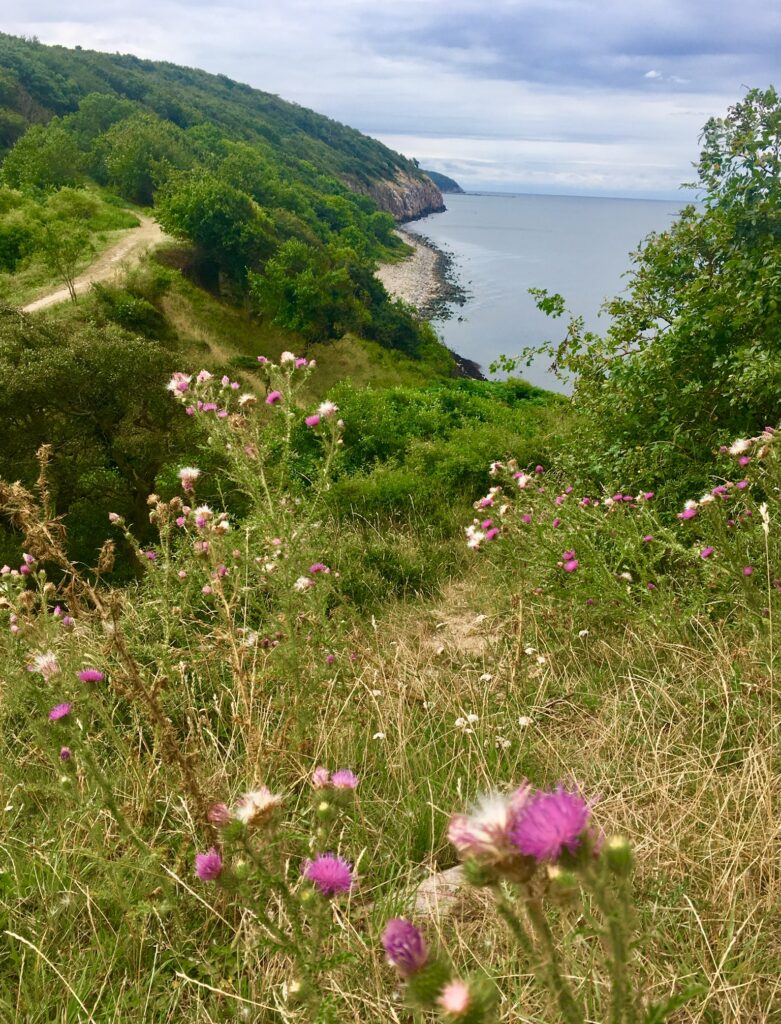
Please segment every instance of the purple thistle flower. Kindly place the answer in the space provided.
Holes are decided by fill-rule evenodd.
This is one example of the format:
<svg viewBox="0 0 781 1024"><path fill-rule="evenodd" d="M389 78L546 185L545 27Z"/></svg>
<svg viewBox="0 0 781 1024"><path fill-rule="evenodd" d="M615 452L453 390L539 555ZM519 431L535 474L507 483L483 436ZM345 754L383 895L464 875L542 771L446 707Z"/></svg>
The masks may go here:
<svg viewBox="0 0 781 1024"><path fill-rule="evenodd" d="M653 535L645 535L642 539L644 543L649 543L653 541L654 539Z"/></svg>
<svg viewBox="0 0 781 1024"><path fill-rule="evenodd" d="M332 773L331 780L331 784L338 789L353 790L357 788L358 782L358 777L351 771L347 769L340 769Z"/></svg>
<svg viewBox="0 0 781 1024"><path fill-rule="evenodd" d="M301 869L303 876L315 886L323 895L328 896L346 892L351 888L354 880L352 867L346 860L332 853L317 855L314 860L305 861Z"/></svg>
<svg viewBox="0 0 781 1024"><path fill-rule="evenodd" d="M496 539L500 532L498 528L492 527L486 531L485 539L490 542Z"/></svg>
<svg viewBox="0 0 781 1024"><path fill-rule="evenodd" d="M697 516L697 508L687 508L677 515L678 518L683 521L689 520Z"/></svg>
<svg viewBox="0 0 781 1024"><path fill-rule="evenodd" d="M312 784L314 789L321 789L327 787L330 783L330 775L329 770L322 766L317 766L312 773Z"/></svg>
<svg viewBox="0 0 781 1024"><path fill-rule="evenodd" d="M205 882L214 881L219 878L223 870L223 861L220 853L215 847L211 847L208 852L196 854L195 859L195 873L200 880Z"/></svg>
<svg viewBox="0 0 781 1024"><path fill-rule="evenodd" d="M79 680L83 682L101 682L105 680L105 675L102 671L92 668L82 670L78 674Z"/></svg>
<svg viewBox="0 0 781 1024"><path fill-rule="evenodd" d="M274 405L281 401L283 396L281 392L277 390L273 390L269 392L265 400L266 404Z"/></svg>
<svg viewBox="0 0 781 1024"><path fill-rule="evenodd" d="M401 917L388 921L382 935L381 941L389 963L396 967L404 977L410 977L424 967L428 958L428 950L422 934L411 922Z"/></svg>
<svg viewBox="0 0 781 1024"><path fill-rule="evenodd" d="M552 526L553 528L557 528L559 527L561 523L561 519L557 517L552 520Z"/></svg>
<svg viewBox="0 0 781 1024"><path fill-rule="evenodd" d="M708 546L703 548L700 553L700 557L704 560L709 558L715 552L715 548Z"/></svg>
<svg viewBox="0 0 781 1024"><path fill-rule="evenodd" d="M573 558L564 562L563 567L566 572L569 573L575 572L579 567L579 561Z"/></svg>
<svg viewBox="0 0 781 1024"><path fill-rule="evenodd" d="M744 577L749 577L753 574L754 570L752 566L748 565L742 569L742 573Z"/></svg>
<svg viewBox="0 0 781 1024"><path fill-rule="evenodd" d="M305 418L305 423L307 427L311 428L315 427L320 424L321 417L317 414L313 414Z"/></svg>
<svg viewBox="0 0 781 1024"><path fill-rule="evenodd" d="M524 514L521 516L521 520L524 524L529 525L532 521L532 516L529 514Z"/></svg>
<svg viewBox="0 0 781 1024"><path fill-rule="evenodd" d="M70 748L64 745L59 752L59 757L61 761L65 762L69 761L72 755L72 752Z"/></svg>
<svg viewBox="0 0 781 1024"><path fill-rule="evenodd" d="M554 792L538 792L525 807L517 823L509 834L509 838L523 855L532 857L539 861L557 861L565 847L572 854L577 848L582 834L588 823L590 807L580 794L565 790L562 786L558 786Z"/></svg>
<svg viewBox="0 0 781 1024"><path fill-rule="evenodd" d="M72 709L71 703L65 702L54 706L50 711L48 717L50 721L57 721L69 715Z"/></svg>
<svg viewBox="0 0 781 1024"><path fill-rule="evenodd" d="M330 573L330 568L322 562L318 562L311 565L308 570L311 575L313 575L321 573L326 574Z"/></svg>

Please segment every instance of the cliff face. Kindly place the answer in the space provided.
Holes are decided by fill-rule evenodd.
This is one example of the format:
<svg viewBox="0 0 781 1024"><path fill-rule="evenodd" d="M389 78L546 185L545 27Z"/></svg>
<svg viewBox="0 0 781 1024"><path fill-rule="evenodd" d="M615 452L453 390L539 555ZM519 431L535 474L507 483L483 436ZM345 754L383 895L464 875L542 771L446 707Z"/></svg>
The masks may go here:
<svg viewBox="0 0 781 1024"><path fill-rule="evenodd" d="M399 222L410 221L446 209L441 193L435 184L426 175L414 176L400 169L393 179L384 179L373 184L367 191L377 203L379 207L389 213Z"/></svg>

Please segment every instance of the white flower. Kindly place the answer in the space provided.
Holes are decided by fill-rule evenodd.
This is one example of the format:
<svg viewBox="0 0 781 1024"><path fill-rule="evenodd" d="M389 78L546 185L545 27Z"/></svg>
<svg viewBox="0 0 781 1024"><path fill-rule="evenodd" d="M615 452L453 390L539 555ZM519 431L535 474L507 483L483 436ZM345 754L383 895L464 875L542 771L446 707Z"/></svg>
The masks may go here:
<svg viewBox="0 0 781 1024"><path fill-rule="evenodd" d="M197 383L203 383L208 381L212 379L213 375L209 371L202 369L198 374L196 378Z"/></svg>
<svg viewBox="0 0 781 1024"><path fill-rule="evenodd" d="M288 363L295 362L296 358L295 354L289 351L283 351L280 356L280 365Z"/></svg>
<svg viewBox="0 0 781 1024"><path fill-rule="evenodd" d="M538 665L542 665L546 664L547 660L545 656L541 654L538 654L535 660Z"/></svg>
<svg viewBox="0 0 781 1024"><path fill-rule="evenodd" d="M268 819L281 804L283 799L281 795L273 794L266 786L262 786L258 789L245 793L238 800L233 812L234 817L246 825L251 826L261 824Z"/></svg>
<svg viewBox="0 0 781 1024"><path fill-rule="evenodd" d="M294 582L294 591L303 592L315 586L315 582L311 577L301 576Z"/></svg>
<svg viewBox="0 0 781 1024"><path fill-rule="evenodd" d="M699 500L699 506L707 505L715 501L715 496L709 493L705 493Z"/></svg>
<svg viewBox="0 0 781 1024"><path fill-rule="evenodd" d="M684 509L687 510L692 509L696 509L698 506L698 502L692 499L688 499L684 504Z"/></svg>
<svg viewBox="0 0 781 1024"><path fill-rule="evenodd" d="M257 398L254 394L250 393L244 393L238 397L238 405L241 407L252 404L256 403Z"/></svg>
<svg viewBox="0 0 781 1024"><path fill-rule="evenodd" d="M585 638L589 636L589 630L587 629L581 629L578 634L579 638Z"/></svg>
<svg viewBox="0 0 781 1024"><path fill-rule="evenodd" d="M619 578L629 583L633 582L633 578L630 572L623 572L619 574Z"/></svg>
<svg viewBox="0 0 781 1024"><path fill-rule="evenodd" d="M492 681L492 675L488 673L485 673L479 677L479 681L487 683Z"/></svg>
<svg viewBox="0 0 781 1024"><path fill-rule="evenodd" d="M495 742L496 748L504 750L508 749L512 745L510 740L500 736L497 736Z"/></svg>
<svg viewBox="0 0 781 1024"><path fill-rule="evenodd" d="M37 655L33 658L32 662L28 667L28 671L40 673L47 680L58 674L60 670L56 655L53 652L49 651Z"/></svg>
<svg viewBox="0 0 781 1024"><path fill-rule="evenodd" d="M334 415L338 410L338 406L334 403L330 401L325 401L319 405L317 412L322 418L328 418Z"/></svg>
<svg viewBox="0 0 781 1024"><path fill-rule="evenodd" d="M532 724L532 719L528 716L523 715L518 717L518 724L521 728L525 728Z"/></svg>
<svg viewBox="0 0 781 1024"><path fill-rule="evenodd" d="M749 450L753 442L753 439L749 439L741 438L734 441L728 450L730 455L740 455Z"/></svg>
<svg viewBox="0 0 781 1024"><path fill-rule="evenodd" d="M372 739L377 740L383 740L386 738L386 734L383 732L375 732L377 733L373 734Z"/></svg>
<svg viewBox="0 0 781 1024"><path fill-rule="evenodd" d="M534 479L527 474L522 472L517 478L517 484L520 489L525 489L528 485Z"/></svg>
<svg viewBox="0 0 781 1024"><path fill-rule="evenodd" d="M524 653L529 656L530 656L536 653L536 649L535 648L531 646L526 646L528 647L524 648Z"/></svg>

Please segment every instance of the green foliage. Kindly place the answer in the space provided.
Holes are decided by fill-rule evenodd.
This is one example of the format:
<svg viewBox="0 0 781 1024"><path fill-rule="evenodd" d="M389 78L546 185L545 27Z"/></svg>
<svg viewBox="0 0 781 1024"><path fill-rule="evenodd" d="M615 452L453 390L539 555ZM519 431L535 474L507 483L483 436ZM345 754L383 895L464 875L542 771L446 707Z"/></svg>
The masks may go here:
<svg viewBox="0 0 781 1024"><path fill-rule="evenodd" d="M60 120L56 119L45 125L33 124L19 140L5 159L2 166L3 181L12 188L29 189L48 189L77 184L82 180L81 155L74 140Z"/></svg>
<svg viewBox="0 0 781 1024"><path fill-rule="evenodd" d="M722 118L711 119L704 129L704 145L698 168L704 206L688 206L669 230L649 237L634 256L628 291L605 305L613 321L603 339L584 331L581 318L572 318L563 344L550 350L562 372L576 375L575 398L590 438L590 471L626 486L644 476L652 486L662 482L676 496L702 478L702 467L713 447L727 436L749 432L781 417L781 196L779 150L781 143L781 101L774 89L751 91ZM561 297L538 293L540 309L558 316L563 310ZM582 435L578 441L578 457L583 461Z"/></svg>
<svg viewBox="0 0 781 1024"><path fill-rule="evenodd" d="M124 198L141 205L151 205L156 188L167 179L172 170L189 167L192 160L181 129L155 115L138 112L114 124L98 138L95 148L99 165L98 178L102 175L106 183L115 188Z"/></svg>

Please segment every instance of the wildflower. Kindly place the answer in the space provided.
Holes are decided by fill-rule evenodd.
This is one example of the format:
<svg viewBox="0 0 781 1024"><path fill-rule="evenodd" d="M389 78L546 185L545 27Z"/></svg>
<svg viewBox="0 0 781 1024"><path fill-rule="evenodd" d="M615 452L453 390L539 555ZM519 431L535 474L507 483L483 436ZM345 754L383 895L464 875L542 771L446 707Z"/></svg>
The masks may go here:
<svg viewBox="0 0 781 1024"><path fill-rule="evenodd" d="M734 441L728 449L728 453L733 456L737 455L741 455L751 448L752 442L750 439L741 438Z"/></svg>
<svg viewBox="0 0 781 1024"><path fill-rule="evenodd" d="M564 849L573 854L580 843L580 837L587 825L590 812L589 804L577 793L567 791L559 785L553 792L540 792L526 801L521 815L509 832L509 839L523 855L533 857L538 861L557 861Z"/></svg>
<svg viewBox="0 0 781 1024"><path fill-rule="evenodd" d="M645 543L651 543L654 539L653 535L645 535L642 539L644 544Z"/></svg>
<svg viewBox="0 0 781 1024"><path fill-rule="evenodd" d="M467 536L467 547L475 550L479 549L480 545L485 539L485 534L473 524L465 528L465 532Z"/></svg>
<svg viewBox="0 0 781 1024"><path fill-rule="evenodd" d="M492 527L486 531L485 536L486 541L493 541L498 537L500 532L498 528Z"/></svg>
<svg viewBox="0 0 781 1024"><path fill-rule="evenodd" d="M309 881L325 896L329 896L349 891L353 884L354 878L352 866L344 859L332 853L318 854L314 860L305 861L302 867L302 874Z"/></svg>
<svg viewBox="0 0 781 1024"><path fill-rule="evenodd" d="M537 465L535 468L535 473L539 475L544 473L544 469L542 465Z"/></svg>
<svg viewBox="0 0 781 1024"><path fill-rule="evenodd" d="M583 629L578 632L578 637L582 639L588 637L589 635L589 630L587 629Z"/></svg>
<svg viewBox="0 0 781 1024"><path fill-rule="evenodd" d="M283 396L281 392L277 390L273 390L269 392L265 400L266 404L270 405L274 405L281 401Z"/></svg>
<svg viewBox="0 0 781 1024"><path fill-rule="evenodd" d="M315 581L310 578L301 575L294 583L294 589L298 592L303 592L312 587L315 586Z"/></svg>
<svg viewBox="0 0 781 1024"><path fill-rule="evenodd" d="M338 412L338 406L334 403L330 401L323 401L318 408L317 412L321 418L330 418Z"/></svg>
<svg viewBox="0 0 781 1024"><path fill-rule="evenodd" d="M222 802L218 802L211 805L207 812L207 819L212 823L221 826L225 825L230 821L231 817L230 811L227 805Z"/></svg>
<svg viewBox="0 0 781 1024"><path fill-rule="evenodd" d="M382 935L381 942L389 963L398 969L404 977L410 977L424 967L428 959L428 949L422 934L412 923L403 918L395 918L387 922Z"/></svg>
<svg viewBox="0 0 781 1024"><path fill-rule="evenodd" d="M35 656L32 662L28 667L28 671L39 673L47 680L60 673L60 668L56 656L53 652L49 651Z"/></svg>
<svg viewBox="0 0 781 1024"><path fill-rule="evenodd" d="M182 394L188 391L192 377L181 372L175 372L169 381L166 387L169 392Z"/></svg>
<svg viewBox="0 0 781 1024"><path fill-rule="evenodd" d="M561 523L561 519L557 517L555 518L554 518L552 522L552 526L553 528L557 528L559 527Z"/></svg>
<svg viewBox="0 0 781 1024"><path fill-rule="evenodd" d="M579 561L574 558L568 560L563 563L563 568L565 572L570 573L575 572L579 567Z"/></svg>
<svg viewBox="0 0 781 1024"><path fill-rule="evenodd" d="M529 525L532 521L532 515L527 513L520 516L521 520L524 524Z"/></svg>
<svg viewBox="0 0 781 1024"><path fill-rule="evenodd" d="M202 593L207 596L211 595L213 591L212 587L206 583L201 589Z"/></svg>
<svg viewBox="0 0 781 1024"><path fill-rule="evenodd" d="M740 481L735 485L738 490L743 490L749 487L749 481L744 479Z"/></svg>
<svg viewBox="0 0 781 1024"><path fill-rule="evenodd" d="M308 364L306 358L300 357L295 359L295 364L294 364L296 368L305 368Z"/></svg>
<svg viewBox="0 0 781 1024"><path fill-rule="evenodd" d="M471 1000L471 992L466 982L457 979L447 983L443 988L436 1001L443 1011L452 1017L460 1017L467 1013L470 1008Z"/></svg>
<svg viewBox="0 0 781 1024"><path fill-rule="evenodd" d="M685 521L692 519L697 516L697 509L693 507L687 507L677 516L680 520Z"/></svg>
<svg viewBox="0 0 781 1024"><path fill-rule="evenodd" d="M111 512L108 515L109 522L116 525L122 521L122 517L120 517L117 513Z"/></svg>
<svg viewBox="0 0 781 1024"><path fill-rule="evenodd" d="M280 365L291 363L295 363L296 357L293 352L287 351L283 351L280 356Z"/></svg>
<svg viewBox="0 0 781 1024"><path fill-rule="evenodd" d="M700 552L700 557L704 560L709 558L714 553L715 549L710 546L705 546Z"/></svg>
<svg viewBox="0 0 781 1024"><path fill-rule="evenodd" d="M66 746L62 746L60 750L59 755L60 760L64 762L69 761L72 755L72 752L70 748Z"/></svg>
<svg viewBox="0 0 781 1024"><path fill-rule="evenodd" d="M267 823L274 813L281 805L283 799L281 795L273 794L266 786L262 786L257 789L243 794L238 800L234 809L234 817L249 827L258 827Z"/></svg>
<svg viewBox="0 0 781 1024"><path fill-rule="evenodd" d="M80 670L78 674L78 679L83 682L103 682L105 679L105 675L102 671L92 668Z"/></svg>
<svg viewBox="0 0 781 1024"><path fill-rule="evenodd" d="M327 787L330 782L330 774L325 767L319 766L313 771L312 778L312 784L315 789L321 789Z"/></svg>
<svg viewBox="0 0 781 1024"><path fill-rule="evenodd" d="M266 365L269 361L266 356L260 355L257 358L258 363L262 365Z"/></svg>
<svg viewBox="0 0 781 1024"><path fill-rule="evenodd" d="M213 374L203 368L197 375L196 380L197 383L205 383L213 378Z"/></svg>
<svg viewBox="0 0 781 1024"><path fill-rule="evenodd" d="M317 414L313 414L305 418L305 425L310 428L316 427L320 423L321 417Z"/></svg>
<svg viewBox="0 0 781 1024"><path fill-rule="evenodd" d="M528 716L523 715L518 717L518 724L520 728L525 728L532 724L532 718Z"/></svg>
<svg viewBox="0 0 781 1024"><path fill-rule="evenodd" d="M196 854L195 859L195 873L200 880L205 882L216 881L222 873L223 869L223 861L220 853L215 847L211 847L208 852Z"/></svg>
<svg viewBox="0 0 781 1024"><path fill-rule="evenodd" d="M254 394L250 393L244 393L238 397L238 405L242 408L246 406L254 404L257 402L257 398Z"/></svg>
<svg viewBox="0 0 781 1024"><path fill-rule="evenodd" d="M150 561L155 561L157 557L156 552L152 550L148 550L143 553L145 558Z"/></svg>
<svg viewBox="0 0 781 1024"><path fill-rule="evenodd" d="M510 795L495 793L482 796L471 813L467 815L453 815L448 826L448 839L452 843L461 859L474 858L487 865L499 865L515 857L517 852L510 840L510 834L519 821L520 815L529 798L531 788L525 784Z"/></svg>
<svg viewBox="0 0 781 1024"><path fill-rule="evenodd" d="M50 721L57 721L69 715L72 709L72 705L67 702L54 706L49 712L48 717Z"/></svg>
<svg viewBox="0 0 781 1024"><path fill-rule="evenodd" d="M754 570L752 566L748 565L742 568L742 573L744 577L749 577L753 574Z"/></svg>
<svg viewBox="0 0 781 1024"><path fill-rule="evenodd" d="M654 591L656 589L656 585L652 582L648 582L646 586L646 589L650 592Z"/></svg>
<svg viewBox="0 0 781 1024"><path fill-rule="evenodd" d="M337 657L333 654L328 654L325 659L326 665L330 665L334 663Z"/></svg>
<svg viewBox="0 0 781 1024"><path fill-rule="evenodd" d="M313 575L321 573L326 574L330 573L330 568L322 562L318 562L313 564L309 568L309 573Z"/></svg>
<svg viewBox="0 0 781 1024"><path fill-rule="evenodd" d="M351 790L357 789L358 781L357 776L351 771L347 769L341 769L334 772L331 777L331 783L336 789Z"/></svg>

